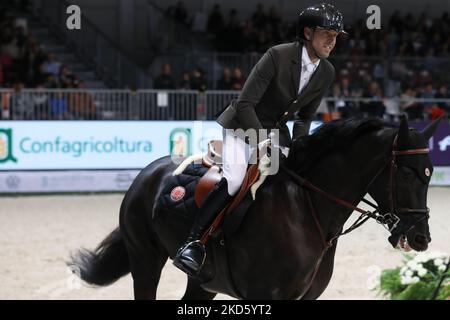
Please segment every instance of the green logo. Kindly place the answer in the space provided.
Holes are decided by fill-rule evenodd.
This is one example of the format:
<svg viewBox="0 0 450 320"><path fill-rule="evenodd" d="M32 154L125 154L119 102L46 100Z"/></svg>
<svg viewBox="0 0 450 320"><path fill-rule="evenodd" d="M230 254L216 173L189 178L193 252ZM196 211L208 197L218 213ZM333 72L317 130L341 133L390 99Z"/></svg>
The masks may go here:
<svg viewBox="0 0 450 320"><path fill-rule="evenodd" d="M191 138L191 130L188 128L177 128L171 131L170 138L170 150L171 156L180 157L186 157L191 155L191 147L192 143Z"/></svg>
<svg viewBox="0 0 450 320"><path fill-rule="evenodd" d="M12 148L13 146L12 141L13 143L12 134L12 129L0 129L0 164L8 162L8 161L17 162L17 159L13 156L13 152Z"/></svg>

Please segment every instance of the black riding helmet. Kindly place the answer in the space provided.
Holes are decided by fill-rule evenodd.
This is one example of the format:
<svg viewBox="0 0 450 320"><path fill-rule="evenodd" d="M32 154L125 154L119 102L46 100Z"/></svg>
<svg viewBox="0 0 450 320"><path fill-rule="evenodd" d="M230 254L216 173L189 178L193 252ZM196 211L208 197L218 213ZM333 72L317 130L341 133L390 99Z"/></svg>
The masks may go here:
<svg viewBox="0 0 450 320"><path fill-rule="evenodd" d="M300 40L306 40L304 34L304 27L316 28L318 27L321 28L335 30L336 32L341 33L348 34L344 30L343 16L341 12L332 5L325 3L312 6L305 9L299 14L297 25L297 38Z"/></svg>

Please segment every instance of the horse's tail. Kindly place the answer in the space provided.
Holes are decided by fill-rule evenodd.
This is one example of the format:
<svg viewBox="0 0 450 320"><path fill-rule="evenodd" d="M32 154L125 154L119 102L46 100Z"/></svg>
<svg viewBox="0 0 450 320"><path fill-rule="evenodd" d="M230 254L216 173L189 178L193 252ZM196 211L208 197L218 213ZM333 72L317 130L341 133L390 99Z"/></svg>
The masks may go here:
<svg viewBox="0 0 450 320"><path fill-rule="evenodd" d="M100 243L96 249L92 251L85 249L80 249L76 254L71 256L71 261L67 263L74 273L78 274L82 280L90 284L101 286L106 286L113 283L130 272L130 269L127 251L119 228L117 228L112 232Z"/></svg>

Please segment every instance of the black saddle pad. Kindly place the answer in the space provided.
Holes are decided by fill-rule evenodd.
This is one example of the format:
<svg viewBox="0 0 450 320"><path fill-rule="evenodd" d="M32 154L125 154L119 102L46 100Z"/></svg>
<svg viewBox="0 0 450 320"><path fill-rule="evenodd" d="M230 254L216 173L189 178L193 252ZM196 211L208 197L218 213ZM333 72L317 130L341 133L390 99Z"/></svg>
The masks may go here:
<svg viewBox="0 0 450 320"><path fill-rule="evenodd" d="M170 176L166 181L163 189L157 200L155 209L158 210L163 209L175 212L189 219L193 219L198 209L194 199L195 189L200 179L209 169L201 164L196 164L192 163L181 174L174 176Z"/></svg>
<svg viewBox="0 0 450 320"><path fill-rule="evenodd" d="M185 219L193 221L199 208L196 204L194 196L195 194L195 189L200 179L209 169L201 164L197 164L191 163L181 174L174 176L170 176L166 181L162 191L155 205L155 210L162 212L163 211L169 211L185 218ZM234 209L232 213L225 216L222 227L226 229L227 233L234 233L238 228L246 212L253 201L250 191L249 191L239 205Z"/></svg>

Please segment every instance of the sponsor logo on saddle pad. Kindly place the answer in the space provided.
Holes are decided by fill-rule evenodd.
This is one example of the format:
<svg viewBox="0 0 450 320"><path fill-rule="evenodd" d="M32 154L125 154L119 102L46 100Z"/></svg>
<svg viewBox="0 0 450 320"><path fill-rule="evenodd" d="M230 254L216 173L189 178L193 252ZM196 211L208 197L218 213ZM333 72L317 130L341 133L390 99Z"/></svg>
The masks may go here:
<svg viewBox="0 0 450 320"><path fill-rule="evenodd" d="M176 186L172 191L171 190L170 197L174 202L179 201L184 197L186 192L184 187L180 186Z"/></svg>

